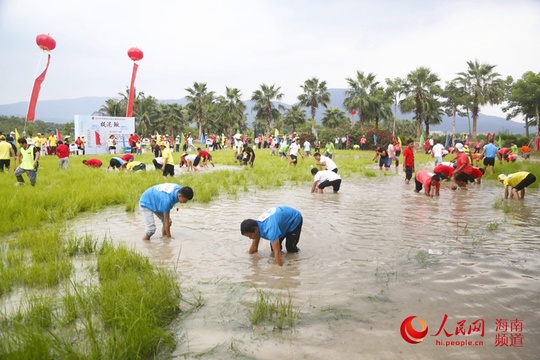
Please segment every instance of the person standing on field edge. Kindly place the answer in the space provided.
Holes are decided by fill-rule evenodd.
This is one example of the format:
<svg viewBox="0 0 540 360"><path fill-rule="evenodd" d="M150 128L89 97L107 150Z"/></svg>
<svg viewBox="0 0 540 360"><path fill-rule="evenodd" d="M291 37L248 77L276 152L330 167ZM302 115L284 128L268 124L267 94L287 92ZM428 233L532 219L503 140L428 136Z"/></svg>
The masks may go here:
<svg viewBox="0 0 540 360"><path fill-rule="evenodd" d="M295 253L299 251L298 244L301 233L303 221L303 217L299 211L289 206L277 206L266 210L257 220L251 219L247 219L242 222L240 228L242 235L250 238L252 241L249 251L249 255L258 252L260 237L270 241L270 246L277 265L282 266L283 262L281 254L282 243L286 238L286 248L288 253Z"/></svg>
<svg viewBox="0 0 540 360"><path fill-rule="evenodd" d="M405 182L406 184L410 184L409 183L415 170L414 155L414 142L412 139L408 139L406 144L407 144L406 148L403 151L403 159L404 157L403 169L406 175Z"/></svg>
<svg viewBox="0 0 540 360"><path fill-rule="evenodd" d="M139 204L145 223L145 234L142 240L150 240L151 236L156 232L156 228L154 220L154 215L158 217L162 223L162 235L167 238L172 238L170 229L172 223L170 219L170 211L174 206L178 202L183 204L192 199L194 194L190 187L183 187L174 183L163 183L149 188L143 193L140 199Z"/></svg>
<svg viewBox="0 0 540 360"><path fill-rule="evenodd" d="M6 138L4 134L0 135L0 172L3 172L5 167L9 172L10 168L11 158L15 158L15 153L13 149L11 144L6 141Z"/></svg>

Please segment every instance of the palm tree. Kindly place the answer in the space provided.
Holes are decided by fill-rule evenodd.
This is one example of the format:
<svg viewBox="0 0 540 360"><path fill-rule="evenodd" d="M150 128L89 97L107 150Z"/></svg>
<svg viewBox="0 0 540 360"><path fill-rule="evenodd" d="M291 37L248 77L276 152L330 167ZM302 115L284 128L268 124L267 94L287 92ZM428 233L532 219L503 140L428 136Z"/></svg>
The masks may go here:
<svg viewBox="0 0 540 360"><path fill-rule="evenodd" d="M447 82L443 91L442 95L444 98L443 105L445 113L453 118L452 135L452 144L455 137L456 129L456 116L465 116L467 112L465 112L460 109L466 105L467 95L455 80L451 81L452 82Z"/></svg>
<svg viewBox="0 0 540 360"><path fill-rule="evenodd" d="M480 111L480 107L487 104L493 105L500 104L504 99L507 86L506 82L502 79L498 73L493 71L497 65L481 64L476 60L467 62L468 67L467 71L458 73L459 78L462 82L470 84L468 91L471 97L472 129L471 137L476 141L478 115Z"/></svg>
<svg viewBox="0 0 540 360"><path fill-rule="evenodd" d="M193 87L184 89L189 93L186 97L188 102L187 107L191 118L197 122L198 126L198 133L200 137L203 133L203 129L209 121L209 114L211 105L214 100L214 92L208 91L206 83L200 83L194 82Z"/></svg>
<svg viewBox="0 0 540 360"><path fill-rule="evenodd" d="M426 67L419 67L409 73L404 81L402 92L406 97L400 101L400 110L405 113L414 111L415 115L416 129L416 137L420 139L425 109L429 109L428 101L432 98L436 97L441 91L437 84L439 77Z"/></svg>
<svg viewBox="0 0 540 360"><path fill-rule="evenodd" d="M326 81L319 82L318 78L313 78L305 81L304 85L300 86L304 93L299 95L298 98L302 106L310 107L311 114L312 130L313 132L315 128L315 117L316 111L319 105L321 105L326 108L328 103L330 102L330 94L327 89L326 85Z"/></svg>
<svg viewBox="0 0 540 360"><path fill-rule="evenodd" d="M294 105L289 109L286 110L283 119L283 125L284 125L292 129L292 132L295 132L298 126L306 123L306 113L302 108L303 104L299 103L299 104Z"/></svg>
<svg viewBox="0 0 540 360"><path fill-rule="evenodd" d="M326 110L322 119L322 124L326 127L336 129L334 128L339 128L350 127L350 121L345 112L337 108L333 107Z"/></svg>
<svg viewBox="0 0 540 360"><path fill-rule="evenodd" d="M273 99L278 101L282 99L284 95L280 91L280 87L275 88L275 85L269 86L265 84L261 84L261 89L254 91L252 95L251 100L255 102L255 103L251 109L256 111L256 119L258 119L260 123L265 125L264 126L269 134L272 128L272 124L275 119L279 118L280 114L279 110L274 106Z"/></svg>
<svg viewBox="0 0 540 360"><path fill-rule="evenodd" d="M160 104L159 109L161 115L156 124L156 130L162 133L168 133L173 136L183 130L188 124L185 116L187 111L181 105L176 103L170 104Z"/></svg>
<svg viewBox="0 0 540 360"><path fill-rule="evenodd" d="M220 96L217 100L221 131L225 133L229 133L233 131L233 129L246 129L246 105L241 99L241 93L239 89L226 87L225 96Z"/></svg>
<svg viewBox="0 0 540 360"><path fill-rule="evenodd" d="M367 110L371 101L370 92L380 84L376 80L375 82L376 75L372 73L365 75L364 72L357 71L356 75L356 79L350 78L346 78L349 88L345 93L345 98L343 103L345 107L349 112L354 109L358 109L360 123L362 124L366 118Z"/></svg>
<svg viewBox="0 0 540 360"><path fill-rule="evenodd" d="M442 107L442 103L438 99L430 97L427 101L425 110L423 115L424 119L425 130L426 138L430 133L430 125L439 124L442 122L442 117L444 114Z"/></svg>
<svg viewBox="0 0 540 360"><path fill-rule="evenodd" d="M124 104L122 104L120 100L118 100L110 98L111 99L107 99L104 105L103 104L99 110L99 111L102 115L107 116L118 117L125 116L126 110L126 108Z"/></svg>
<svg viewBox="0 0 540 360"><path fill-rule="evenodd" d="M391 105L393 101L388 92L386 92L384 88L380 86L372 86L370 90L369 99L369 103L365 111L367 118L375 120L375 129L378 130L379 120L391 119L392 113Z"/></svg>
<svg viewBox="0 0 540 360"><path fill-rule="evenodd" d="M139 92L134 100L133 109L133 114L136 120L136 127L140 134L147 134L150 132L154 131L155 124L159 117L159 106L158 101L155 97L151 96L146 97L144 92Z"/></svg>

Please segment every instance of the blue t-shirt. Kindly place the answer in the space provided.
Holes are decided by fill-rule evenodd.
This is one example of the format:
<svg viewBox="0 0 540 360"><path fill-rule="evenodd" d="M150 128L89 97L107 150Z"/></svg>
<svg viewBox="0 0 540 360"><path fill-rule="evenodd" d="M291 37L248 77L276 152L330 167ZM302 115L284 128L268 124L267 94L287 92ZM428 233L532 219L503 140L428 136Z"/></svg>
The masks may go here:
<svg viewBox="0 0 540 360"><path fill-rule="evenodd" d="M297 210L291 207L285 206L277 206L269 209L257 219L260 237L268 240L272 243L279 238L283 238L288 233L293 231L300 223L302 219L301 213Z"/></svg>
<svg viewBox="0 0 540 360"><path fill-rule="evenodd" d="M484 151L485 149L484 156L484 157L489 158L495 158L498 150L498 147L496 146L492 143L487 143L489 144L484 145Z"/></svg>
<svg viewBox="0 0 540 360"><path fill-rule="evenodd" d="M154 212L163 213L169 213L172 208L178 201L178 193L182 186L174 183L165 183L157 185L153 186L146 190L142 195L139 203L141 207L148 208Z"/></svg>

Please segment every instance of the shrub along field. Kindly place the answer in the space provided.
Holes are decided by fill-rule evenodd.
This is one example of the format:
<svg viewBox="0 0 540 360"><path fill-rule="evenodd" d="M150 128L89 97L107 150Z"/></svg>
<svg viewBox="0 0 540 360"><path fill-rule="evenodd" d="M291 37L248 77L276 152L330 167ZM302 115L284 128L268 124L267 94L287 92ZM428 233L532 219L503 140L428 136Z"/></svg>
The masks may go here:
<svg viewBox="0 0 540 360"><path fill-rule="evenodd" d="M102 358L129 359L168 356L176 346L169 324L185 312L194 310L204 302L199 298L195 302L184 299L174 271L150 263L148 259L122 246L116 246L106 239L96 239L65 231L65 222L83 212L94 212L111 205L124 205L126 212L134 212L144 189L164 181L160 172L154 170L131 172L105 170L111 155L94 156L103 160L104 166L100 169L87 168L81 162L91 156L71 156L70 170L59 170L56 156L42 157L35 187L28 185L16 187L13 171L0 173L0 197L3 201L0 211L0 303L2 307L0 319L0 358L26 359L47 358ZM184 167L177 176L169 181L192 187L195 194L193 201L206 203L216 200L218 196L233 196L256 189L269 189L284 186L302 186L308 188L311 180L310 168L316 164L313 158L300 158L297 166L288 166L288 160L270 155L267 149L256 150L257 157L253 168L242 166L236 162L231 149L212 152L216 169L188 173ZM374 151L338 150L335 159L343 178L353 177L396 176L394 172L380 172L372 161ZM540 180L540 170L535 160L496 166L498 172L486 178L495 182L497 174L523 170L533 172ZM417 152L415 162L429 168L431 157ZM151 166L152 155L143 153L136 158ZM175 152L174 157L177 163L180 155ZM538 180L532 187L540 186Z"/></svg>

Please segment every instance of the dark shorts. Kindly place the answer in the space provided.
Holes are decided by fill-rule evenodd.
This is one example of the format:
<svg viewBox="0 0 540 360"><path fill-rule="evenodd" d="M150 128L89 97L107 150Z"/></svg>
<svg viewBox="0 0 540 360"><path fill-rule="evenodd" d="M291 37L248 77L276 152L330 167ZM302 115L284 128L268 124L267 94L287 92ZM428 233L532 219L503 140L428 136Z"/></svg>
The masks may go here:
<svg viewBox="0 0 540 360"><path fill-rule="evenodd" d="M441 172L437 173L436 171L435 173L436 175L440 175L438 176L443 180L449 179L449 178L445 173Z"/></svg>
<svg viewBox="0 0 540 360"><path fill-rule="evenodd" d="M117 159L111 159L109 163L109 166L115 168L120 168L122 166L121 162Z"/></svg>
<svg viewBox="0 0 540 360"><path fill-rule="evenodd" d="M423 184L420 182L415 178L415 189L418 193L419 192L423 189Z"/></svg>
<svg viewBox="0 0 540 360"><path fill-rule="evenodd" d="M6 168L8 171L10 168L10 159L3 159L1 160L0 161L0 171L4 172L4 168Z"/></svg>
<svg viewBox="0 0 540 360"><path fill-rule="evenodd" d="M298 244L301 233L303 222L303 218L301 218L299 225L292 231L279 238L280 244L280 248L281 248L283 240L286 239L286 246L287 252L291 253L298 252L299 248L298 250L297 244ZM272 251L272 248L271 244L270 242L270 247Z"/></svg>
<svg viewBox="0 0 540 360"><path fill-rule="evenodd" d="M201 158L200 156L196 156L195 160L193 162L193 166L198 166L200 162Z"/></svg>
<svg viewBox="0 0 540 360"><path fill-rule="evenodd" d="M530 173L517 185L516 185L515 189L519 191L530 185L536 181L536 176L531 173Z"/></svg>
<svg viewBox="0 0 540 360"><path fill-rule="evenodd" d="M413 172L413 168L408 166L405 168L406 178L408 180L410 180L412 177Z"/></svg>
<svg viewBox="0 0 540 360"><path fill-rule="evenodd" d="M319 189L323 189L327 187L332 186L334 191L336 192L339 191L342 180L343 179L335 179L337 180L329 181L327 180L321 183L319 183L318 187Z"/></svg>
<svg viewBox="0 0 540 360"><path fill-rule="evenodd" d="M483 160L484 167L485 166L494 166L495 164L495 158L491 158L485 157Z"/></svg>
<svg viewBox="0 0 540 360"><path fill-rule="evenodd" d="M296 163L297 161L297 156L295 155L290 155L291 161L291 162Z"/></svg>
<svg viewBox="0 0 540 360"><path fill-rule="evenodd" d="M174 166L171 164L166 164L164 168L163 169L163 175L164 177L169 175L170 176L174 177Z"/></svg>
<svg viewBox="0 0 540 360"><path fill-rule="evenodd" d="M144 163L140 163L142 164L137 165L132 168L132 171L135 171L146 170L146 165Z"/></svg>
<svg viewBox="0 0 540 360"><path fill-rule="evenodd" d="M390 167L391 159L388 157L380 157L379 160L379 167Z"/></svg>
<svg viewBox="0 0 540 360"><path fill-rule="evenodd" d="M463 182L474 182L475 180L473 176L472 175L461 172L457 174L454 177L456 181Z"/></svg>
<svg viewBox="0 0 540 360"><path fill-rule="evenodd" d="M155 168L160 170L161 168L162 170L162 164L158 163L159 162L155 159L153 159L153 163Z"/></svg>

